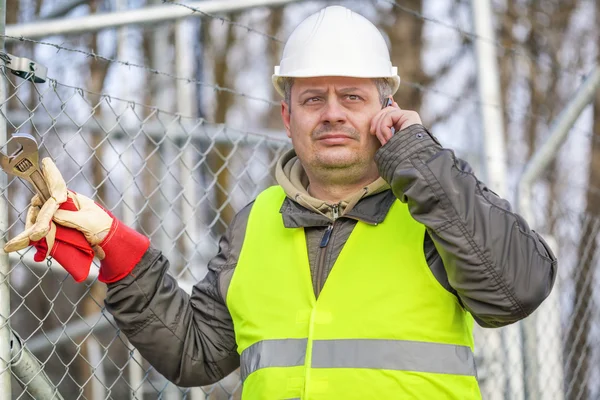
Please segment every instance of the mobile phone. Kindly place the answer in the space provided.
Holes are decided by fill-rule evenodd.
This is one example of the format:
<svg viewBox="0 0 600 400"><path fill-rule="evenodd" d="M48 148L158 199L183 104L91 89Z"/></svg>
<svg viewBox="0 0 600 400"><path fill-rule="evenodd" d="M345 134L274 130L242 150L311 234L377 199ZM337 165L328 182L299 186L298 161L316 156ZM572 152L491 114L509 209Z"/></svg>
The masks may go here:
<svg viewBox="0 0 600 400"><path fill-rule="evenodd" d="M384 101L382 109L386 109L385 108L393 105L393 101L392 98L389 97ZM395 134L395 129L394 127L390 127L392 134Z"/></svg>

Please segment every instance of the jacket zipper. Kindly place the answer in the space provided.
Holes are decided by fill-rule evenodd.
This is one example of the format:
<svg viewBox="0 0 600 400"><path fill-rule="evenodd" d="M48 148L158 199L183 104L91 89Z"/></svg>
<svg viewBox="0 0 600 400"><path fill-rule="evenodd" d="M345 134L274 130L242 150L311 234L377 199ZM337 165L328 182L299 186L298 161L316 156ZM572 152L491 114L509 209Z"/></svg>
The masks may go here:
<svg viewBox="0 0 600 400"><path fill-rule="evenodd" d="M331 237L335 222L339 216L339 204L332 205L333 218L333 222L329 224L323 235L321 239L315 275L316 276L315 295L317 299L324 284L325 262L325 256L327 252L327 247Z"/></svg>

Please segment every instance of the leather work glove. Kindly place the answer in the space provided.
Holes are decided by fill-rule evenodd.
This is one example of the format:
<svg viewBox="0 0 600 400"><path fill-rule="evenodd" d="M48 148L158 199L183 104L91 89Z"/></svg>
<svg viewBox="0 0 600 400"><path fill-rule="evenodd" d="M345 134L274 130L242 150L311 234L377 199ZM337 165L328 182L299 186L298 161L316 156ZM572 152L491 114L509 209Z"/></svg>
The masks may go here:
<svg viewBox="0 0 600 400"><path fill-rule="evenodd" d="M7 243L4 249L8 252L18 250L33 244L38 250L37 256L40 260L47 255L51 255L79 282L87 278L93 255L89 256L89 262L82 264L83 258L71 257L81 244L68 239L77 236L82 237L75 230L80 231L87 242L101 263L98 280L108 283L117 281L128 275L149 247L149 239L123 224L109 212L86 196L67 190L62 176L50 158L43 158L42 163L42 171L52 197L39 208L41 202L39 198L34 198L28 214L25 231ZM45 237L46 246L37 243ZM58 239L67 239L62 242ZM50 243L54 238L54 244Z"/></svg>
<svg viewBox="0 0 600 400"><path fill-rule="evenodd" d="M29 246L34 246L37 250L34 256L35 262L40 262L49 257L53 257L70 273L77 282L81 282L87 278L94 255L93 251L84 236L79 232L73 229L58 226L51 220L52 214L47 213L39 196L35 195L27 212L25 231L6 244L4 250L8 252L19 250ZM72 200L68 199L65 203L60 204L60 208L76 210ZM48 232L38 240L32 240L45 232Z"/></svg>
<svg viewBox="0 0 600 400"><path fill-rule="evenodd" d="M128 275L140 260L150 245L149 239L121 222L108 211L84 195L69 191L68 197L76 204L77 212L64 209L59 209L55 212L53 220L59 225L81 231L94 251L96 256L101 262L98 279L102 282L109 283L118 281Z"/></svg>
<svg viewBox="0 0 600 400"><path fill-rule="evenodd" d="M87 278L94 253L82 234L74 230L58 226L52 222L52 218L58 207L76 210L73 201L68 199L67 188L64 180L54 164L50 159L43 159L41 171L51 196L46 202L42 202L40 195L35 195L27 212L25 230L7 243L3 248L7 252L20 250L33 245L37 250L34 256L34 261L41 262L47 257L54 257L71 274L76 281L80 282Z"/></svg>

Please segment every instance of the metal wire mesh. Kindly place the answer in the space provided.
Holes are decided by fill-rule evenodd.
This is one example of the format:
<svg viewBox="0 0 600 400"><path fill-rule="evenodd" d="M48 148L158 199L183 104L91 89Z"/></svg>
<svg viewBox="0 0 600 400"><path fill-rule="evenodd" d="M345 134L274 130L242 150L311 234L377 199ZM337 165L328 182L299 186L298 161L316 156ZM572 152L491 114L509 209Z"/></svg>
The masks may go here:
<svg viewBox="0 0 600 400"><path fill-rule="evenodd" d="M1 78L9 85L9 96L4 102L10 132L30 132L41 142L42 155L53 157L72 189L94 198L131 226L148 236L171 262L171 272L186 291L203 277L208 259L216 253L216 241L236 212L273 181L273 163L291 145L280 132L250 133L175 114L162 109L91 92L54 81L35 85L15 78L3 70ZM231 399L240 398L241 384L237 372L211 387L184 389L169 383L134 351L103 307L104 285L95 283L97 267L93 265L91 278L85 284L75 284L56 263L34 263L31 249L11 257L10 277L11 303L10 324L23 340L23 344L38 358L51 383L67 399L145 398ZM565 208L563 201L542 195L540 202L549 204L554 211L538 215L536 227L543 233L553 232L561 262L555 294L544 306L561 310L554 314L560 321L536 320L534 337L554 339L536 348L536 354L530 354L523 323L493 331L480 329L476 331L478 372L484 398L501 399L539 398L539 394L527 393L528 381L532 380L554 399L592 399L600 397L600 348L600 319L598 313L598 238L600 219L592 214ZM24 38L23 43L53 46L60 54L75 52L104 61L231 94L271 106L278 103L229 88L126 61L68 47ZM31 190L12 176L2 194L9 206L7 238L22 230ZM402 84L453 102L449 104L485 104L458 91L451 93L404 78ZM470 41L482 40L472 33L414 11L395 2L383 0L395 8L429 22L445 26ZM36 398L28 382L17 383L13 372L13 399ZM508 120L541 117L518 105L506 111ZM494 42L508 55L531 60L532 56ZM227 19L220 20L259 35L257 30ZM261 34L276 43L277 38Z"/></svg>
<svg viewBox="0 0 600 400"><path fill-rule="evenodd" d="M598 238L600 234L600 217L590 213L582 213L564 206L558 209L555 216L545 221L549 229L551 225L556 225L559 252L561 257L561 262L556 290L558 299L557 305L561 305L560 322L561 331L545 333L549 335L555 335L560 343L563 351L559 359L564 363L564 399L592 399L600 397L600 391L597 384L600 371L600 315L598 311L600 304L597 287L600 287L600 276L597 272L600 264L600 250L598 246ZM545 360L556 360L556 356L552 354L552 349L541 348ZM540 376L544 381L552 384L553 376Z"/></svg>
<svg viewBox="0 0 600 400"><path fill-rule="evenodd" d="M209 258L216 253L218 237L227 225L226 208L235 212L273 182L273 164L291 144L280 132L259 135L172 114L160 110L62 85L54 81L37 85L10 77L3 71L2 77L9 85L7 120L11 131L32 133L40 143L41 156L53 157L71 189L94 198L131 226L148 236L171 260L171 272L187 291L204 276ZM22 337L24 345L36 355L51 381L66 398L127 398L131 395L146 398L178 398L182 397L219 399L239 397L240 381L237 373L217 384L199 391L174 387L143 360L119 332L103 305L105 286L90 278L84 285L77 284L54 262L35 263L32 258L34 250L29 249L11 258L10 282L11 292L11 325ZM11 178L4 193L10 206L8 236L13 236L22 228L31 190L16 178ZM32 398L27 391L13 384L13 398L18 399ZM228 174L231 184L224 186L224 174ZM94 265L91 278L96 277Z"/></svg>
<svg viewBox="0 0 600 400"><path fill-rule="evenodd" d="M93 197L130 225L149 237L171 260L171 272L187 291L204 276L209 258L216 253L216 240L228 224L227 207L236 212L273 181L273 164L291 144L280 133L254 134L163 111L158 109L60 84L55 81L37 85L9 76L3 70L2 77L9 85L7 120L11 131L32 133L41 145L41 155L53 157L72 189ZM37 357L50 381L65 398L99 399L108 398L185 398L234 399L239 397L241 384L237 373L210 387L189 389L178 388L168 382L137 354L103 308L104 285L95 283L96 267L87 283L77 284L54 262L34 263L31 248L11 258L10 282L11 292L11 325L23 340L23 344ZM597 239L600 220L571 211L556 216L553 224L565 226L559 249L562 258L573 262L561 265L560 294L565 304L577 297L580 301L574 305L585 318L574 322L569 318L573 310L565 309L561 318L565 332L556 332L566 353L557 358L556 349L540 349L550 362L563 362L575 371L586 368L591 379L597 372L600 344L597 319L592 318L596 301L590 290L599 284L592 268L584 269L580 265L598 265ZM489 391L501 390L501 386L522 378L511 373L513 366L488 361L506 359L504 352L513 347L521 356L521 339L517 331L502 330L496 343L481 330L477 336L481 347L487 347L491 356L486 359L478 352L480 383ZM12 176L4 193L10 206L8 236L12 237L22 229L31 189ZM587 384L567 379L567 398L589 398L583 393ZM13 399L36 398L27 391L28 381L13 385ZM587 296L576 296L581 274L585 274ZM552 377L541 374L539 379L562 390ZM588 241L579 243L579 231L587 233ZM222 173L230 175L227 187L223 185Z"/></svg>

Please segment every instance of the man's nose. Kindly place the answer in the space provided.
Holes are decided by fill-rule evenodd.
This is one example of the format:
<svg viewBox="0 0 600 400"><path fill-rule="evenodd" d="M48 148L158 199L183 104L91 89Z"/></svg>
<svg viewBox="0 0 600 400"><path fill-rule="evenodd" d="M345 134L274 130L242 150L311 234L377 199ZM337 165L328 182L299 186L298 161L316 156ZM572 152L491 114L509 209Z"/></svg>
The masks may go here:
<svg viewBox="0 0 600 400"><path fill-rule="evenodd" d="M346 111L338 99L334 98L328 100L326 105L323 111L322 118L323 123L335 124L344 123L346 122Z"/></svg>

